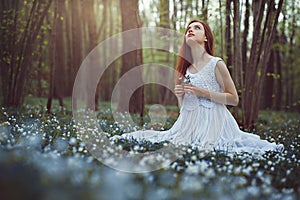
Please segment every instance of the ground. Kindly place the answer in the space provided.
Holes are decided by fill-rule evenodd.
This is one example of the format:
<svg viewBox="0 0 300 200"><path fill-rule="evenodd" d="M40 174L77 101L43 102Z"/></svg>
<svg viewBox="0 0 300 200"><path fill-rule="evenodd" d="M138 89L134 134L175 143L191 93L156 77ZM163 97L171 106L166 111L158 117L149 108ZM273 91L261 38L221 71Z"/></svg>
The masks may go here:
<svg viewBox="0 0 300 200"><path fill-rule="evenodd" d="M87 145L78 133L78 126L74 123L71 108L62 109L55 105L52 114L46 114L43 105L35 100L34 104L27 104L23 109L16 109L0 108L0 186L1 196L5 199L300 199L300 142L300 113L290 113L267 111L261 111L255 133L269 141L284 144L286 150L282 153L270 152L260 155L253 155L246 153L235 153L216 151L203 151L187 146L180 147L181 155L167 166L155 171L143 173L127 173L112 169L101 162L88 150ZM148 142L139 143L133 140L121 140L113 143L121 150L132 154L153 151L171 144L166 142L153 144ZM108 106L102 106L97 116L102 129L110 135L121 134L126 130L120 123L115 123ZM151 128L162 129L168 129L177 117L176 109L167 107L168 115L167 123L162 127L158 124ZM144 127L149 127L149 117L144 118ZM164 160L166 158L155 158Z"/></svg>

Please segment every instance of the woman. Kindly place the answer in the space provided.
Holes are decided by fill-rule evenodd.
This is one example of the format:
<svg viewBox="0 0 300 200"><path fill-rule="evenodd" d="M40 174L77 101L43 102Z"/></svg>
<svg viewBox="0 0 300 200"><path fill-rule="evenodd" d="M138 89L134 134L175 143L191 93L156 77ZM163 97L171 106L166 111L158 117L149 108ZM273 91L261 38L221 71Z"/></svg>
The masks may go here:
<svg viewBox="0 0 300 200"><path fill-rule="evenodd" d="M214 42L211 30L207 24L198 20L193 20L188 23L184 36L184 38L177 64L177 74L175 78L175 91L180 109L180 115L170 130L160 132L151 130L139 131L122 135L124 137L146 140L157 142L167 140L175 144L185 144L207 149L215 149L252 152L263 151L283 151L284 148L282 144L269 143L268 141L260 139L257 135L241 131L233 117L226 107L226 105L231 105L236 106L239 102L235 86L228 70L224 62L219 58L214 56Z"/></svg>

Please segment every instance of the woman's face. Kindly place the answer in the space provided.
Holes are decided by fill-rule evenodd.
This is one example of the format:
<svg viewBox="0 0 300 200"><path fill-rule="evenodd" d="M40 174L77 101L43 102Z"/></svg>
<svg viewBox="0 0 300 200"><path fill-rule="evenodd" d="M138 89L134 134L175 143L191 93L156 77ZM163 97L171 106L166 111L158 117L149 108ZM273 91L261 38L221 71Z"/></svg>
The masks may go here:
<svg viewBox="0 0 300 200"><path fill-rule="evenodd" d="M185 36L186 42L189 46L195 42L196 42L201 45L205 45L204 44L207 40L205 33L205 30L203 26L200 22L194 22L190 24L189 25L186 30Z"/></svg>

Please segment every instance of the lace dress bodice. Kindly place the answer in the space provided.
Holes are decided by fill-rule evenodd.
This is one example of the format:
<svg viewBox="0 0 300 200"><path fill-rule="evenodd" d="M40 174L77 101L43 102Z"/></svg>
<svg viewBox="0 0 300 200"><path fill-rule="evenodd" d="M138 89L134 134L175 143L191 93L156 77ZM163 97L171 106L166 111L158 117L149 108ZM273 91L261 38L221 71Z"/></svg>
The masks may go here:
<svg viewBox="0 0 300 200"><path fill-rule="evenodd" d="M201 87L210 91L221 92L223 91L218 82L215 75L215 71L216 63L222 59L214 56L201 70L196 73L190 73L188 69L186 72L186 76L190 76L190 83L196 86ZM183 109L192 110L193 110L198 106L203 106L207 108L212 108L216 103L211 101L211 100L201 97L197 97L192 95L185 94L183 101L183 106L182 104Z"/></svg>

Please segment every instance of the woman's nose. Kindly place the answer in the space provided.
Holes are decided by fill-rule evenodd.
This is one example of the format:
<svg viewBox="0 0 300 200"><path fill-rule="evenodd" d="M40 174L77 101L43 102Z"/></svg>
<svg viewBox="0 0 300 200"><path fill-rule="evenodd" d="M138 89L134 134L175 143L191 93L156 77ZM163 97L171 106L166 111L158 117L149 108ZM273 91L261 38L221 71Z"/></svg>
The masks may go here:
<svg viewBox="0 0 300 200"><path fill-rule="evenodd" d="M192 32L192 29L190 29L189 28L188 33Z"/></svg>

